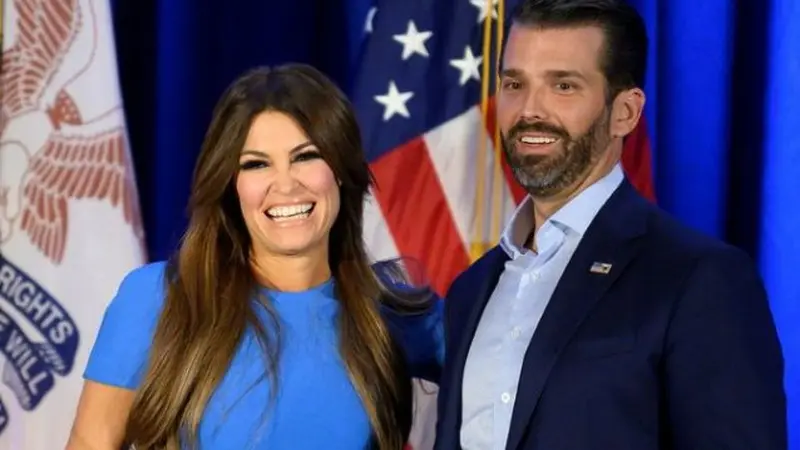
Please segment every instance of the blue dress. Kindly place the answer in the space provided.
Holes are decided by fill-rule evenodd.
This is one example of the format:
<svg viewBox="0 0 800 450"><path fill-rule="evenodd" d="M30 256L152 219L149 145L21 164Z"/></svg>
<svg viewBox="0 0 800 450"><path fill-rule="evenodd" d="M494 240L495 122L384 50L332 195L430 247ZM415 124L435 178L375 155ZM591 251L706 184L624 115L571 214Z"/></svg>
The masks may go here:
<svg viewBox="0 0 800 450"><path fill-rule="evenodd" d="M273 407L268 410L269 387L263 355L253 332L248 330L225 376L209 401L199 429L199 448L203 450L226 449L363 449L368 442L371 430L367 415L340 359L335 319L340 306L334 297L333 280L303 292L268 292L282 323L283 350L279 364L279 391ZM106 311L84 374L86 380L135 390L142 382L152 338L164 298L165 262L144 265L127 275ZM411 318L397 316L387 312L384 316L406 354L412 376L434 380L443 360L442 306L440 301L429 313ZM262 320L269 324L265 312Z"/></svg>

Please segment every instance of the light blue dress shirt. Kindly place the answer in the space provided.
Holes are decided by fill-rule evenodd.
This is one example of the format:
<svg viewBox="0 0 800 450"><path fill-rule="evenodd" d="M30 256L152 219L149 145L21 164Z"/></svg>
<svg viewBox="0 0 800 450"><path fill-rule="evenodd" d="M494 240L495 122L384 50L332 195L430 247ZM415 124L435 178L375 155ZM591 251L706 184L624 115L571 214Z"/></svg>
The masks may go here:
<svg viewBox="0 0 800 450"><path fill-rule="evenodd" d="M523 246L534 224L533 204L530 196L518 207L503 233L500 244L510 257L484 310L471 345L465 366L462 395L462 423L459 442L464 450L501 450L505 447L525 352L553 292L569 261L594 217L625 177L619 163L610 173L580 193L550 217L537 231L534 237L538 254Z"/></svg>

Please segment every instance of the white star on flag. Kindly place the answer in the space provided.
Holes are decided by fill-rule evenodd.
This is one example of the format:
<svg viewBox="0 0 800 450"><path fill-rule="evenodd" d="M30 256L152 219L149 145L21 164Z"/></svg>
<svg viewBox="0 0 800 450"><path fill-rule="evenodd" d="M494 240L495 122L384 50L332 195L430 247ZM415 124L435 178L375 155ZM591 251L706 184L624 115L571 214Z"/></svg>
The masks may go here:
<svg viewBox="0 0 800 450"><path fill-rule="evenodd" d="M418 31L413 21L409 21L407 30L405 34L393 35L394 40L404 45L403 46L402 60L406 60L415 53L429 58L429 54L425 46L425 41L431 37L433 33L429 31Z"/></svg>
<svg viewBox="0 0 800 450"><path fill-rule="evenodd" d="M482 62L482 59L480 55L476 57L472 52L470 47L466 45L464 52L464 57L461 59L456 59L450 60L450 65L454 67L460 71L460 75L459 84L462 86L466 84L470 79L475 79L476 81L480 81L480 75L478 69Z"/></svg>
<svg viewBox="0 0 800 450"><path fill-rule="evenodd" d="M478 23L482 23L487 17L489 8L490 8L489 2L491 2L492 14L492 19L497 19L497 10L496 8L498 0L470 0L470 3L477 8L478 8L479 12Z"/></svg>
<svg viewBox="0 0 800 450"><path fill-rule="evenodd" d="M374 99L385 107L383 117L383 122L387 121L396 114L409 119L410 114L405 103L413 97L413 92L400 92L397 88L396 83L392 80L390 80L387 94L374 96Z"/></svg>

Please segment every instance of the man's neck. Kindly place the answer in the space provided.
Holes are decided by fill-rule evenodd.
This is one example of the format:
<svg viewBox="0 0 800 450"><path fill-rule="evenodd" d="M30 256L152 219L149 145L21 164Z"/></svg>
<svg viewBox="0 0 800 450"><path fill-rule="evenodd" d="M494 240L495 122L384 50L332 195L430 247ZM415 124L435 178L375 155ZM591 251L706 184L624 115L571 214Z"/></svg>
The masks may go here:
<svg viewBox="0 0 800 450"><path fill-rule="evenodd" d="M538 197L531 194L534 219L534 227L530 235L533 236L544 223L566 204L595 183L609 174L614 168L619 161L617 158L607 158L593 166L587 173L572 185L551 196L545 197ZM529 248L535 251L535 241L531 236Z"/></svg>

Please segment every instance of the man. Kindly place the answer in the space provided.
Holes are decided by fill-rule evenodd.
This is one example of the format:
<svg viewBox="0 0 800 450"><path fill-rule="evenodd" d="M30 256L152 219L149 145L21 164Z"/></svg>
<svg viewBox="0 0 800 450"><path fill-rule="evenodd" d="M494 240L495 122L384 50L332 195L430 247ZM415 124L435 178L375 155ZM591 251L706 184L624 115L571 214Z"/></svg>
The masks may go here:
<svg viewBox="0 0 800 450"><path fill-rule="evenodd" d="M787 447L782 353L765 293L751 261L737 249L692 232L640 197L626 180L620 166L623 138L635 128L646 100L642 88L647 57L647 39L643 21L634 9L616 0L525 0L515 9L501 63L496 115L503 134L503 149L518 181L529 193L505 231L499 244L457 278L448 293L446 320L447 350L439 397L436 449L543 449L547 450L750 449L779 450Z"/></svg>

